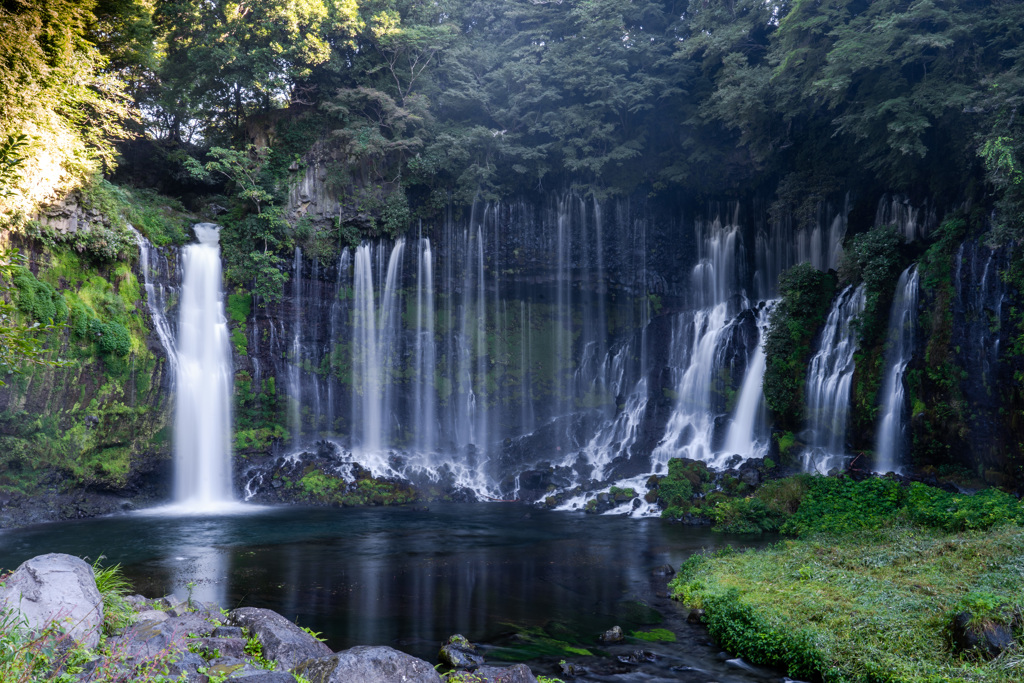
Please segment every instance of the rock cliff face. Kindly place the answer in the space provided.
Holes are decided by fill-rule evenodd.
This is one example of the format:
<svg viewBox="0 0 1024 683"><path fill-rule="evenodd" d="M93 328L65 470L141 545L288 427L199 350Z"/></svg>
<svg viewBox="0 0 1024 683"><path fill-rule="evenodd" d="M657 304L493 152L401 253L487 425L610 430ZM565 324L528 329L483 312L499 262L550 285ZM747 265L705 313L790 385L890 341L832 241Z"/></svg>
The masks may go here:
<svg viewBox="0 0 1024 683"><path fill-rule="evenodd" d="M114 260L99 265L71 251L50 252L39 241L15 240L25 258L32 280L49 285L66 303L71 315L65 329L49 336L50 358L64 361L60 367L33 367L6 377L7 386L0 388L0 483L5 491L0 497L0 522L2 526L50 519L91 516L164 498L168 489L170 466L171 379L161 343L151 330L135 251L130 252L131 261ZM62 224L70 230L75 218L89 215L71 205L60 213ZM97 222L78 222L77 231L94 229ZM17 288L11 294L22 308L24 293ZM104 345L106 335L118 343Z"/></svg>
<svg viewBox="0 0 1024 683"><path fill-rule="evenodd" d="M267 304L237 286L227 297L235 369L236 488L263 500L356 501L404 500L409 494L403 483L383 491L369 480L406 480L460 496L467 492L504 499L519 497L521 472L549 472L548 486L566 490L662 473L669 457L687 457L723 465L734 456L765 457L772 427L749 378L780 271L806 259L820 269L838 268L849 216L870 213L841 202L820 208L818 224L797 230L786 220L769 224L759 202L702 204L631 197L600 202L565 191L452 210L437 224L415 224L404 236L330 248L300 231L282 301ZM178 279L174 248L145 251L146 274L135 260L96 263L46 251L40 242L24 241L31 272L74 304L87 304L100 327L70 325L59 341L68 366L16 375L0 395L0 439L5 495L0 520L37 519L26 494L58 496L55 516L79 516L169 496L172 385L164 344L175 334ZM1017 295L1003 280L1013 255L970 238L948 253L948 275L923 275L917 349L905 375L914 447L906 466L919 469L953 464L1009 486L1016 482L1016 406L1013 305ZM310 158L300 172L287 209L295 220L311 219L313 237L342 220L359 222L346 192L331 183L328 159ZM934 210L916 212L902 199L882 198L873 221L894 224L919 257L937 223ZM72 202L50 209L46 218L59 234L112 228ZM94 331L117 320L129 331L131 349L121 356L103 351ZM865 424L878 406L856 404L850 424ZM871 433L849 435L854 450L870 449ZM748 405L743 434L736 434L739 404ZM345 484L327 491L313 470ZM285 457L306 452L306 466Z"/></svg>

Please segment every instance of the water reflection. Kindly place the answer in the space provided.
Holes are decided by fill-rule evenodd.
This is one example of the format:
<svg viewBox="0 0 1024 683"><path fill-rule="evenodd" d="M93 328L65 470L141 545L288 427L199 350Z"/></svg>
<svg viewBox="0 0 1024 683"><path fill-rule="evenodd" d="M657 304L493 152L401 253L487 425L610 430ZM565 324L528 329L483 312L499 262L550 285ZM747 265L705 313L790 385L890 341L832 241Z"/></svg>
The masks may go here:
<svg viewBox="0 0 1024 683"><path fill-rule="evenodd" d="M138 591L151 597L172 592L184 598L192 581L194 598L231 608L240 605L265 606L324 635L335 651L359 644L390 644L433 662L440 641L456 631L482 643L498 642L512 630L549 627L554 624L592 647L594 635L617 623L626 631L676 624L687 630L677 606L664 599L665 579L652 579L651 569L667 563L676 567L697 549L750 541L648 519L588 516L508 505L439 505L428 512L405 509L266 509L247 516L173 518L135 515L43 526L0 533L0 564L8 568L45 551L94 557L100 553L121 564ZM692 643L679 643L672 657L721 669L713 649L698 646L696 630ZM760 680L747 674L717 671L717 680Z"/></svg>

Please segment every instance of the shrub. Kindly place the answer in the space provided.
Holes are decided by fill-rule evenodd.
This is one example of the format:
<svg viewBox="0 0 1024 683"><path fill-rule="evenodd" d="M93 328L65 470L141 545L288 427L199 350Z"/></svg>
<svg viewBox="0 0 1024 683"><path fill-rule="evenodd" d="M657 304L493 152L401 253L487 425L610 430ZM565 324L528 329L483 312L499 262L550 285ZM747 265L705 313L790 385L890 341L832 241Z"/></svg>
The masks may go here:
<svg viewBox="0 0 1024 683"><path fill-rule="evenodd" d="M13 267L14 301L18 309L27 314L34 320L42 324L61 323L65 321L68 315L68 308L62 295L57 292L52 286L39 280L26 267Z"/></svg>
<svg viewBox="0 0 1024 683"><path fill-rule="evenodd" d="M821 532L838 534L856 530L880 528L892 523L902 505L902 496L900 485L894 480L874 478L859 482L846 478L817 477L810 480L808 489L797 511L781 527L782 532L799 535Z"/></svg>

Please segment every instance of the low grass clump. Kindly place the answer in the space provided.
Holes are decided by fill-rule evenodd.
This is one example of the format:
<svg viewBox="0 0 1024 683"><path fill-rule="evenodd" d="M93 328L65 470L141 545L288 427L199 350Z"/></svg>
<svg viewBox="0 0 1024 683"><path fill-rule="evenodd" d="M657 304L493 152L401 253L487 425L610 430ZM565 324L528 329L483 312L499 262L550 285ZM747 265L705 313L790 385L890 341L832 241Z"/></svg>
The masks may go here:
<svg viewBox="0 0 1024 683"><path fill-rule="evenodd" d="M800 540L786 540L766 550L693 556L671 583L673 597L705 610L709 634L724 648L756 664L782 667L790 675L804 680L927 683L965 680L1003 682L1024 680L1024 657L1010 652L988 663L952 653L947 629L953 613L982 598L1001 609L1018 609L1024 600L1024 529L1008 522L984 532L970 529L958 532L900 524L843 534L817 533ZM964 525L961 509L948 512L951 526ZM975 505L983 510L991 500L983 499Z"/></svg>

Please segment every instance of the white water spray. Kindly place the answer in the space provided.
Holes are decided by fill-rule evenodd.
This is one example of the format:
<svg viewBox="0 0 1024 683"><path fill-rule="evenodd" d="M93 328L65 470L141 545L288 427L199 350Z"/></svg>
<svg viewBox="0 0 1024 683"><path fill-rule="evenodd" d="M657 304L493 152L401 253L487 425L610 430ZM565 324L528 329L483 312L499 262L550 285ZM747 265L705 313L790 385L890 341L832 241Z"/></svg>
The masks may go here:
<svg viewBox="0 0 1024 683"><path fill-rule="evenodd" d="M882 389L883 405L876 437L876 456L875 471L881 473L900 470L900 460L906 445L905 396L903 381L904 372L913 354L918 295L918 274L916 266L912 265L902 273L896 287L895 296L891 307L887 342L885 383Z"/></svg>
<svg viewBox="0 0 1024 683"><path fill-rule="evenodd" d="M222 289L218 225L204 223L193 226L199 242L185 247L182 252L183 280L181 289L176 392L175 439L175 502L192 512L213 508L232 501L231 478L231 409L232 363Z"/></svg>
<svg viewBox="0 0 1024 683"><path fill-rule="evenodd" d="M808 424L807 438L808 446L803 455L805 471L824 473L842 464L846 454L845 444L850 391L854 369L854 356L857 347L856 330L852 322L862 313L865 302L865 289L863 284L855 289L849 287L842 292L833 304L822 333L820 347L810 364L806 389Z"/></svg>

